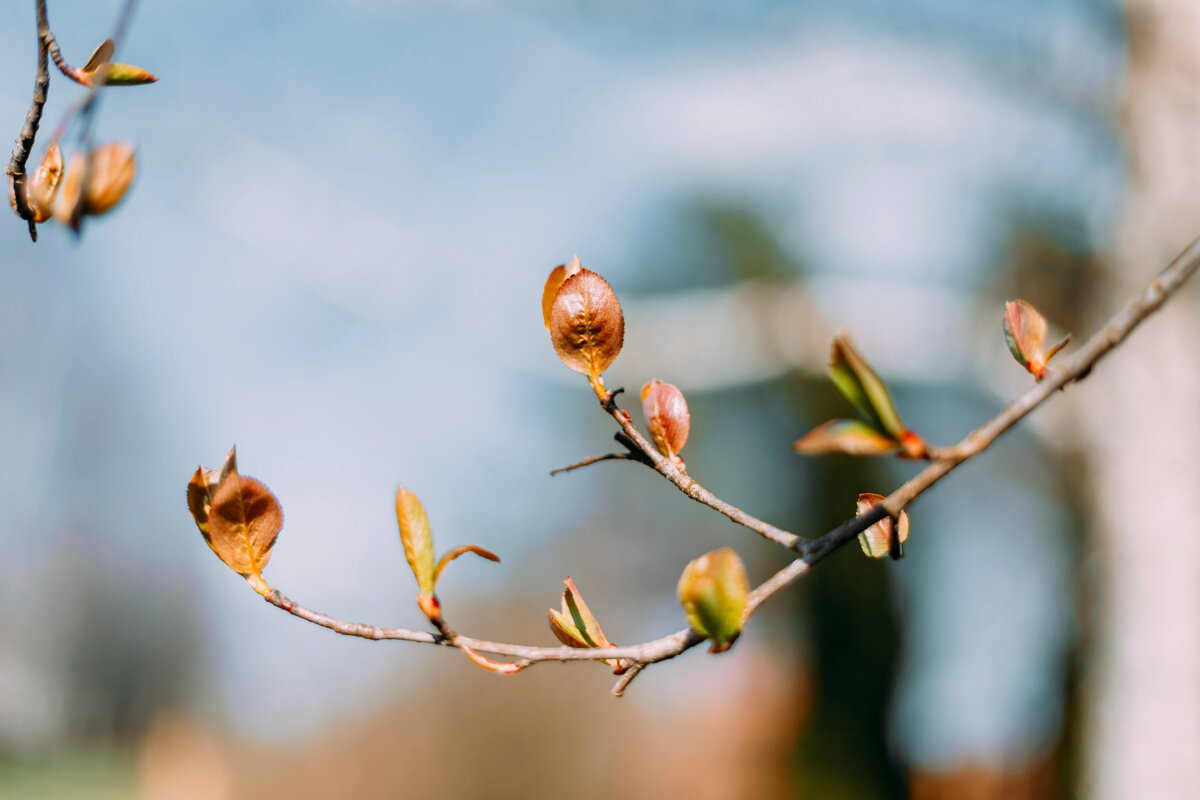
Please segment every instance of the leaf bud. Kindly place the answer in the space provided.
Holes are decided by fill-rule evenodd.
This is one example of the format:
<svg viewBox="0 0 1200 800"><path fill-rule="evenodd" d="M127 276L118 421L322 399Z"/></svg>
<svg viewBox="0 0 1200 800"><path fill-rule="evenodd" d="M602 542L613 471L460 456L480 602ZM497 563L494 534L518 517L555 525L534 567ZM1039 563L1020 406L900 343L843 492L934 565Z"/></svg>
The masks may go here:
<svg viewBox="0 0 1200 800"><path fill-rule="evenodd" d="M1048 361L1069 342L1070 335L1043 353L1043 349L1047 332L1047 324L1045 318L1032 305L1021 299L1006 302L1003 323L1005 339L1010 351L1019 364L1034 376L1039 382L1044 377Z"/></svg>
<svg viewBox="0 0 1200 800"><path fill-rule="evenodd" d="M395 502L397 518L406 559L416 579L421 597L432 598L435 584L435 566L432 536L428 519L422 504L416 495L401 485L397 491ZM424 611L425 602L421 605Z"/></svg>
<svg viewBox="0 0 1200 800"><path fill-rule="evenodd" d="M551 631L560 642L568 647L584 649L615 646L606 637L599 624L569 576L564 582L564 589L561 601L561 612L550 608L547 615ZM617 675L625 671L618 659L609 659L604 661L613 666Z"/></svg>
<svg viewBox="0 0 1200 800"><path fill-rule="evenodd" d="M861 548L866 555L872 558L882 558L891 555L896 559L903 557L903 544L907 541L909 529L909 519L906 512L900 511L893 544L893 517L885 517L860 533L858 537ZM885 499L883 495L875 493L863 493L858 496L856 516L864 515Z"/></svg>
<svg viewBox="0 0 1200 800"><path fill-rule="evenodd" d="M678 585L678 595L690 625L695 632L712 640L710 652L717 653L728 650L739 635L746 615L749 590L744 564L732 548L720 548L690 562L683 572Z"/></svg>
<svg viewBox="0 0 1200 800"><path fill-rule="evenodd" d="M651 436L657 448L668 458L675 459L688 439L690 424L690 416L686 400L682 394L674 385L654 379L642 388L643 409Z"/></svg>

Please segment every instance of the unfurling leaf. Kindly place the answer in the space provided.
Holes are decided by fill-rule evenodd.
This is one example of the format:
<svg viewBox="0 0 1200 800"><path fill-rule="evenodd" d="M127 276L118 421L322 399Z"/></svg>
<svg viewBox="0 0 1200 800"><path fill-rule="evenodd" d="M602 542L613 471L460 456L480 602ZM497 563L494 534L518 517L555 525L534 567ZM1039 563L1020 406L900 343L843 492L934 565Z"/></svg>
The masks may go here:
<svg viewBox="0 0 1200 800"><path fill-rule="evenodd" d="M108 72L105 82L105 86L121 86L142 85L157 82L157 77L143 68L137 66L120 63L111 63L108 68Z"/></svg>
<svg viewBox="0 0 1200 800"><path fill-rule="evenodd" d="M598 396L604 397L603 384L599 375L613 362L623 345L624 323L619 301L609 284L598 274L586 269L582 269L577 273L565 279L556 294L551 308L550 333L553 345L559 357L570 369L587 375Z"/></svg>
<svg viewBox="0 0 1200 800"><path fill-rule="evenodd" d="M872 426L860 420L833 420L819 425L793 444L793 450L808 455L821 455L833 453L840 453L855 456L872 456L890 454L900 446L897 441L879 432Z"/></svg>
<svg viewBox="0 0 1200 800"><path fill-rule="evenodd" d="M678 585L678 595L692 629L712 641L710 652L717 653L729 649L740 633L747 609L748 595L748 582L742 561L731 548L720 548L693 561L685 568Z"/></svg>
<svg viewBox="0 0 1200 800"><path fill-rule="evenodd" d="M1005 339L1010 351L1019 364L1033 375L1038 382L1045 376L1047 362L1070 341L1069 333L1062 341L1052 346L1048 351L1043 352L1047 329L1046 319L1032 306L1022 299L1006 302L1003 323Z"/></svg>
<svg viewBox="0 0 1200 800"><path fill-rule="evenodd" d="M641 394L644 412L650 433L656 447L668 458L675 459L687 440L690 427L690 416L686 401L682 394L674 385L654 379L642 388Z"/></svg>
<svg viewBox="0 0 1200 800"><path fill-rule="evenodd" d="M901 511L898 517L898 523L893 538L893 518L885 517L859 534L858 539L864 553L873 558L881 558L890 555L895 559L903 557L903 544L907 541L909 530L909 519L906 512ZM886 498L882 495L875 493L863 493L858 496L856 516L864 515Z"/></svg>
<svg viewBox="0 0 1200 800"><path fill-rule="evenodd" d="M115 49L113 41L109 39L99 45L81 70L82 79L77 75L72 77L90 87L95 84L97 77L103 73L103 83L107 86L138 85L156 82L158 77L140 67L118 63L114 63L110 61Z"/></svg>
<svg viewBox="0 0 1200 800"><path fill-rule="evenodd" d="M561 604L561 612L550 609L548 615L550 628L558 640L568 647L585 648L609 647L614 645L607 639L589 608L582 598L574 584L572 578L568 577L564 582L564 588ZM604 661L614 668L618 674L624 671L618 660L609 659Z"/></svg>
<svg viewBox="0 0 1200 800"><path fill-rule="evenodd" d="M438 561L434 570L433 577L434 586L446 565L460 556L468 552L473 553L487 560L495 562L500 562L500 558L492 552L482 547L475 545L464 545L455 548L444 554Z"/></svg>
<svg viewBox="0 0 1200 800"><path fill-rule="evenodd" d="M282 510L277 500L265 485L253 478L239 475L234 465L214 483L215 471L198 468L188 486L188 505L197 525L210 547L225 564L244 577L263 595L270 591L260 574L269 560L271 550L282 525Z"/></svg>
<svg viewBox="0 0 1200 800"><path fill-rule="evenodd" d="M828 373L835 386L845 399L853 405L863 419L891 438L898 440L907 432L895 409L886 386L866 362L854 350L847 337L839 333L834 340Z"/></svg>
<svg viewBox="0 0 1200 800"><path fill-rule="evenodd" d="M834 340L828 373L837 390L857 411L863 422L835 420L822 424L794 443L793 448L799 452L812 455L838 452L853 455L880 455L897 451L905 458L925 458L928 451L923 439L904 425L900 419L884 383L853 348L847 337L839 333Z"/></svg>
<svg viewBox="0 0 1200 800"><path fill-rule="evenodd" d="M549 330L551 322L551 310L558 291L566 279L582 270L581 264L577 254L570 263L557 266L550 274L545 283L542 298L542 310L545 327Z"/></svg>
<svg viewBox="0 0 1200 800"><path fill-rule="evenodd" d="M431 530L426 513L420 501L415 494L401 486L396 493L396 510L402 543L406 558L416 578L420 595L432 598L435 585L435 564Z"/></svg>

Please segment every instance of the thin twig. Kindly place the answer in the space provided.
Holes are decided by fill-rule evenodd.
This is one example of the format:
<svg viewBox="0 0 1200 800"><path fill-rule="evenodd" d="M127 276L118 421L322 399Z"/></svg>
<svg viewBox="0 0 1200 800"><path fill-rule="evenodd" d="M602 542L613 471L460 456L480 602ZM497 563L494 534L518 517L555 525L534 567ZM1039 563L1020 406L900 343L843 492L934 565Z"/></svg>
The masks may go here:
<svg viewBox="0 0 1200 800"><path fill-rule="evenodd" d="M91 86L90 80L82 70L69 64L62 55L56 39L48 26L40 32L41 38L48 50L50 58L63 75L69 79L84 86Z"/></svg>
<svg viewBox="0 0 1200 800"><path fill-rule="evenodd" d="M625 691L631 682L645 669L646 665L641 663L635 663L628 667L616 683L611 691L614 697L623 697Z"/></svg>
<svg viewBox="0 0 1200 800"><path fill-rule="evenodd" d="M592 456L570 465L552 470L548 473L552 476L582 468L600 462L608 460L630 460L635 458L628 453L610 453L602 455Z"/></svg>
<svg viewBox="0 0 1200 800"><path fill-rule="evenodd" d="M878 520L896 515L958 465L982 452L998 437L1064 387L1087 376L1098 361L1127 338L1138 325L1160 308L1200 267L1200 239L1196 240L1136 297L1069 358L990 421L964 438L958 445L939 452L943 455L865 514L848 521L818 539L787 544L803 553L752 591L748 596L746 620L767 600L805 575L811 568ZM466 650L516 658L520 668L541 662L622 659L632 663L612 691L620 697L633 679L649 665L674 658L704 640L690 628L638 645L600 648L536 647L473 639L444 628L444 633L434 634L402 628L385 628L341 621L298 605L275 590L264 595L268 602L304 620L345 635L374 640L398 640L455 647ZM737 521L743 516L762 526L767 525L719 501L713 506L710 495L675 469L669 461L651 457L657 469L689 495ZM641 447L644 439L609 395L604 407L617 419L626 435Z"/></svg>
<svg viewBox="0 0 1200 800"><path fill-rule="evenodd" d="M621 390L611 392L601 401L601 405L620 425L621 431L645 458L641 460L666 478L688 497L709 507L766 538L791 550L802 552L804 540L797 535L774 526L749 514L717 497L694 480L674 461L663 456L645 437L632 421L628 413L618 406L615 399Z"/></svg>

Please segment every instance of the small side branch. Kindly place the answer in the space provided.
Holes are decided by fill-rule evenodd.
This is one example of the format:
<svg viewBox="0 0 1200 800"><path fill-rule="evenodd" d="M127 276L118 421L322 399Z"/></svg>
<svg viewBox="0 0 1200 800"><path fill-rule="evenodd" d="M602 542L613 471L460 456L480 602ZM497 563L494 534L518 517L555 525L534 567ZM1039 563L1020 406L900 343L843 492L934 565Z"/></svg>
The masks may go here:
<svg viewBox="0 0 1200 800"><path fill-rule="evenodd" d="M601 455L592 456L570 465L552 470L548 473L552 476L582 468L599 462L611 460L642 460L636 459L628 453L610 453Z"/></svg>
<svg viewBox="0 0 1200 800"><path fill-rule="evenodd" d="M632 421L628 413L618 406L615 399L620 389L608 394L601 402L601 407L614 418L620 427L622 433L654 470L674 484L679 490L692 499L717 511L733 521L786 548L798 552L802 551L804 541L801 537L765 522L720 499L689 476L678 464L662 455L647 439Z"/></svg>

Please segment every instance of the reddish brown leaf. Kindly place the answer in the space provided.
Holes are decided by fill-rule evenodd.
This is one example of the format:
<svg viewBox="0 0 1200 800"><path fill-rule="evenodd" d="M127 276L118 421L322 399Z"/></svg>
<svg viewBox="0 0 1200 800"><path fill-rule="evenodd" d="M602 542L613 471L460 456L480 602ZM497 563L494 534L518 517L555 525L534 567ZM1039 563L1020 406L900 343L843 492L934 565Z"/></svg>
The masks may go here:
<svg viewBox="0 0 1200 800"><path fill-rule="evenodd" d="M571 369L589 376L595 386L601 374L615 359L623 345L624 323L619 301L608 283L598 274L585 268L562 282L552 305L550 331L552 342L560 359Z"/></svg>
<svg viewBox="0 0 1200 800"><path fill-rule="evenodd" d="M233 471L220 482L212 494L207 516L209 544L220 559L236 572L245 576L258 576L269 560L270 553L282 525L282 510L278 502L265 485L253 478L242 476Z"/></svg>

